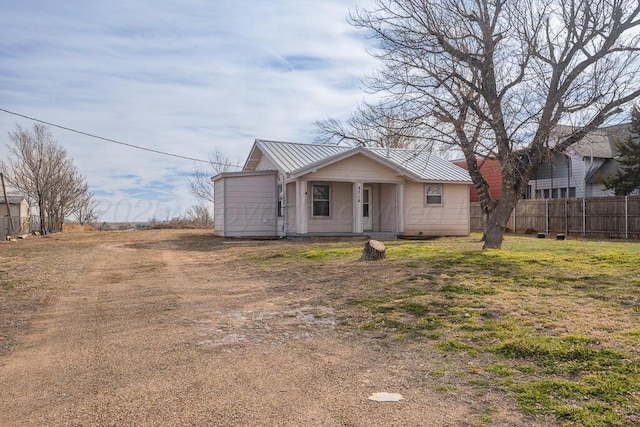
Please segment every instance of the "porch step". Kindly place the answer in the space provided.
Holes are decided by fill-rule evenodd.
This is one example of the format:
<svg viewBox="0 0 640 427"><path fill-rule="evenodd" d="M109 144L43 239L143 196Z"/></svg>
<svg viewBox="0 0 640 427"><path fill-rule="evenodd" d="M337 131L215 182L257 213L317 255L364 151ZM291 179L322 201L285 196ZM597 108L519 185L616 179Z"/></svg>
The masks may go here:
<svg viewBox="0 0 640 427"><path fill-rule="evenodd" d="M368 236L368 238L376 240L384 241L385 240L397 240L397 236L395 233L381 232L365 232L364 234Z"/></svg>

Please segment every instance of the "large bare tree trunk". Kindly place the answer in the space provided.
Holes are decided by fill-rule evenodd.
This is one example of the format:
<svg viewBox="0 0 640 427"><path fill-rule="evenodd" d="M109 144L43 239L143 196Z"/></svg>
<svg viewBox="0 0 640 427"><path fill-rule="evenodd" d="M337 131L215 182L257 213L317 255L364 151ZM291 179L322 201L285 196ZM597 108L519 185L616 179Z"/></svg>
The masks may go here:
<svg viewBox="0 0 640 427"><path fill-rule="evenodd" d="M483 249L501 249L503 238L511 215L517 204L520 192L510 190L515 186L509 178L506 178L505 181L511 184L503 188L502 198L494 204L493 208L487 209L486 216L484 242Z"/></svg>
<svg viewBox="0 0 640 427"><path fill-rule="evenodd" d="M502 212L495 209L494 211L490 212L487 218L487 221L485 225L485 229L483 249L501 249L501 248L506 227L506 221Z"/></svg>
<svg viewBox="0 0 640 427"><path fill-rule="evenodd" d="M433 140L445 147L459 147L465 155L471 176L486 214L485 248L500 248L507 221L529 179L541 163L574 144L618 114L640 96L640 38L636 35L640 24L640 2L629 0L533 0L525 2L506 0L436 0L376 0L370 9L358 9L349 18L356 27L366 29L377 43L373 53L384 65L368 82L373 92L386 92L385 108L401 108L403 120L416 118ZM482 159L499 159L503 175L501 200L497 205L480 170Z"/></svg>

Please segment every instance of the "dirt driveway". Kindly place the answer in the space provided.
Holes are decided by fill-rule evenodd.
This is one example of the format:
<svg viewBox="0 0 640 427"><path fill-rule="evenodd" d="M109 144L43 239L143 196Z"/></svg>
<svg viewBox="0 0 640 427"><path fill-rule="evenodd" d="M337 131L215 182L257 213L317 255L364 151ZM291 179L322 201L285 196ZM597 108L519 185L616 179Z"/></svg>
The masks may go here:
<svg viewBox="0 0 640 427"><path fill-rule="evenodd" d="M344 313L331 301L344 284L327 284L332 278L321 270L272 274L267 263L247 264L246 259L284 242L223 242L204 232L145 231L126 233L90 233L34 237L18 242L0 245L0 277L4 284L0 298L0 426L113 425L196 426L452 426L483 425L482 416L491 408L491 425L533 425L503 395L491 389L448 392L439 386L441 379L428 375L448 363L384 337L368 337L340 326ZM374 402L367 398L374 392L400 392L405 399L399 402ZM342 267L358 274L359 265L347 260ZM380 269L366 274L383 274Z"/></svg>

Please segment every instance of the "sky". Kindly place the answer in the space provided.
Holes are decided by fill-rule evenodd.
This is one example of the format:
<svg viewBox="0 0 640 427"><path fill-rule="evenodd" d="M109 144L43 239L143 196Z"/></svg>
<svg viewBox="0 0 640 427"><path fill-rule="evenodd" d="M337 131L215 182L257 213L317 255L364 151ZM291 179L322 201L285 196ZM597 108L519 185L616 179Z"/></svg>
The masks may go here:
<svg viewBox="0 0 640 427"><path fill-rule="evenodd" d="M98 2L74 0L29 0L3 3L0 13L0 108L106 138L205 161L213 150L219 150L242 165L255 139L310 142L317 136L314 121L329 118L346 119L365 96L362 81L376 67L373 59L367 52L367 35L349 24L346 18L351 9L371 6L372 0L189 0L185 1L147 0ZM197 201L188 190L187 181L195 169L205 164L130 148L50 126L54 138L65 148L99 202L102 222L134 222L169 219L183 213ZM36 122L0 111L0 159L8 155L9 134L18 125L28 129Z"/></svg>

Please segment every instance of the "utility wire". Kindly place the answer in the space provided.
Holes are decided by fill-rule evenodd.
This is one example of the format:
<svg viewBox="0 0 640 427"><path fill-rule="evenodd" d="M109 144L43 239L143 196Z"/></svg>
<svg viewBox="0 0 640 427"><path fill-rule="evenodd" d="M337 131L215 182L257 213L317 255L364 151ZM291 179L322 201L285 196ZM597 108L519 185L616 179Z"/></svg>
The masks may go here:
<svg viewBox="0 0 640 427"><path fill-rule="evenodd" d="M239 167L239 165L224 164L212 162L208 160L204 160L180 155L170 153L149 148L123 142L74 129L49 122L1 108L0 111L13 115L61 129L86 136L121 145L158 154L204 163L210 164L214 163L220 166L226 166Z"/></svg>

